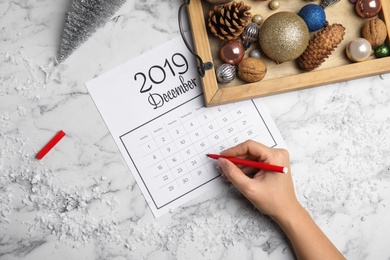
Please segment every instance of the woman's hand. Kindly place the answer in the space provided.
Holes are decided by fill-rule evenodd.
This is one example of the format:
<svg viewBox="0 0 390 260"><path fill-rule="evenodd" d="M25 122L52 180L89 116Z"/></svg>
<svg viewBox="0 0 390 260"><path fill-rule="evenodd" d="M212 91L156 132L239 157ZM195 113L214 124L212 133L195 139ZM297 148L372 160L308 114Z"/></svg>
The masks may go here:
<svg viewBox="0 0 390 260"><path fill-rule="evenodd" d="M266 171L252 168L244 167L239 168L240 166L236 165L225 159L221 158L218 161L219 165L227 179L249 200L262 212L274 218L277 218L295 208L300 206L295 194L290 168L290 160L289 153L284 149L270 148L264 145L251 140L245 142L221 152L221 155L225 156L242 158L287 167L289 170L287 174ZM249 175L254 176L249 178Z"/></svg>
<svg viewBox="0 0 390 260"><path fill-rule="evenodd" d="M249 200L261 211L274 219L280 226L290 240L298 259L309 259L328 260L345 259L343 256L315 223L309 214L301 205L297 199L295 193L291 174L289 153L283 149L273 149L256 142L250 140L221 152L222 156L235 157L252 160L256 160L261 162L288 167L289 171L285 174L237 166L226 159L220 158L218 161L219 165L227 179Z"/></svg>

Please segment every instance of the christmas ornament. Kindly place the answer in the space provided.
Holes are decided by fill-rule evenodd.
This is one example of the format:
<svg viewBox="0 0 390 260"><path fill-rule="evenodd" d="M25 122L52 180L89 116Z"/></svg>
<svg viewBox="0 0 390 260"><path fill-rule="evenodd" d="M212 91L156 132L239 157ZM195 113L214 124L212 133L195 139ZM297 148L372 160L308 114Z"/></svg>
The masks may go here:
<svg viewBox="0 0 390 260"><path fill-rule="evenodd" d="M326 20L326 15L323 8L316 4L308 4L303 7L300 10L298 14L305 22L308 27L309 31L312 32L316 31L320 29L325 26Z"/></svg>
<svg viewBox="0 0 390 260"><path fill-rule="evenodd" d="M223 83L228 83L232 81L235 77L236 73L236 67L233 65L225 63L226 64L223 64L219 67L218 67L216 71L216 75L218 82Z"/></svg>
<svg viewBox="0 0 390 260"><path fill-rule="evenodd" d="M248 49L252 42L256 41L258 39L258 35L259 27L256 23L250 22L245 28L241 36L243 41L244 48L247 49Z"/></svg>
<svg viewBox="0 0 390 260"><path fill-rule="evenodd" d="M275 10L279 8L280 6L280 2L277 0L271 0L270 4L269 2L269 7L271 10Z"/></svg>
<svg viewBox="0 0 390 260"><path fill-rule="evenodd" d="M380 12L381 8L381 0L358 0L356 3L356 10L357 14L363 18L371 18L375 16Z"/></svg>
<svg viewBox="0 0 390 260"><path fill-rule="evenodd" d="M249 57L257 58L259 59L261 58L261 54L260 50L256 49L254 49L249 52Z"/></svg>
<svg viewBox="0 0 390 260"><path fill-rule="evenodd" d="M253 22L260 26L263 22L264 21L263 17L259 14L257 14L252 17L252 22Z"/></svg>
<svg viewBox="0 0 390 260"><path fill-rule="evenodd" d="M72 3L71 8L66 17L65 25L60 48L59 58L59 62L63 61L70 55L98 29L104 25L109 18L113 16L118 9L125 3L125 0L112 0L108 1L100 0L91 0L87 1L83 0L73 0Z"/></svg>
<svg viewBox="0 0 390 260"><path fill-rule="evenodd" d="M238 38L242 33L244 29L252 19L250 11L251 7L246 5L242 1L238 3L233 0L231 3L223 5L215 5L213 9L209 12L208 25L212 34L219 38L221 40L230 40Z"/></svg>
<svg viewBox="0 0 390 260"><path fill-rule="evenodd" d="M261 80L265 77L267 70L267 68L265 64L262 60L250 57L244 59L238 64L237 75L240 79L246 82L251 83L256 82Z"/></svg>
<svg viewBox="0 0 390 260"><path fill-rule="evenodd" d="M357 38L353 40L348 44L346 49L346 53L349 59L354 62L361 62L366 60L370 57L372 53L372 49L371 45L366 39L362 38Z"/></svg>
<svg viewBox="0 0 390 260"><path fill-rule="evenodd" d="M259 27L258 25L252 22L246 26L242 35L242 36L243 41L248 41L253 42L257 40L258 39L258 35Z"/></svg>
<svg viewBox="0 0 390 260"><path fill-rule="evenodd" d="M221 48L220 49L220 58L225 62L231 64L237 64L243 59L245 52L244 46L243 45L240 41L236 40L231 40L224 42Z"/></svg>
<svg viewBox="0 0 390 260"><path fill-rule="evenodd" d="M375 55L377 58L381 58L390 56L390 49L386 44L385 46L384 44L380 46L375 49Z"/></svg>
<svg viewBox="0 0 390 260"><path fill-rule="evenodd" d="M300 68L309 71L313 70L321 65L325 60L339 44L342 41L345 34L345 28L340 24L333 24L324 28L311 38L309 44L303 54L297 59L298 65Z"/></svg>
<svg viewBox="0 0 390 260"><path fill-rule="evenodd" d="M385 41L387 37L387 29L385 23L380 19L376 17L376 18L371 19L366 21L362 28L362 37L368 40L374 49L383 44Z"/></svg>
<svg viewBox="0 0 390 260"><path fill-rule="evenodd" d="M283 11L274 14L268 17L260 28L259 33L259 43L261 48L268 57L279 63L286 61L290 61L295 59L301 55L307 47L309 40L309 32L304 20L294 13Z"/></svg>
<svg viewBox="0 0 390 260"><path fill-rule="evenodd" d="M335 4L341 0L323 0L322 4L321 5L322 8L324 9L329 6Z"/></svg>

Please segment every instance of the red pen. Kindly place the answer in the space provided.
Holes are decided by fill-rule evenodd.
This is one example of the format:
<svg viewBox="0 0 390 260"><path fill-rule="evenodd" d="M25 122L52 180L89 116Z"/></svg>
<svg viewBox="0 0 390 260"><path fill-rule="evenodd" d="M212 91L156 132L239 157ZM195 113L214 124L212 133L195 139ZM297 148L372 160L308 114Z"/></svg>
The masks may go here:
<svg viewBox="0 0 390 260"><path fill-rule="evenodd" d="M273 165L255 161L248 160L232 157L227 157L216 154L206 154L207 157L214 159L224 158L230 161L235 164L251 167L260 169L270 171L278 172L286 174L288 172L288 168L286 167Z"/></svg>
<svg viewBox="0 0 390 260"><path fill-rule="evenodd" d="M36 154L36 158L40 160L58 143L65 135L65 131L64 133L61 129L43 148Z"/></svg>

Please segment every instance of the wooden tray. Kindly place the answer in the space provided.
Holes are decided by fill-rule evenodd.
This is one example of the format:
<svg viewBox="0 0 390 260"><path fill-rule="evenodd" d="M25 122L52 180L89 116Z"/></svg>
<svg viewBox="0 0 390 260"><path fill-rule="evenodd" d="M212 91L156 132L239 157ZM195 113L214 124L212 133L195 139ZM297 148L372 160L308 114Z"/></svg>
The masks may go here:
<svg viewBox="0 0 390 260"><path fill-rule="evenodd" d="M297 68L296 61L291 61L277 64L263 55L261 59L267 64L267 73L264 79L258 82L249 84L237 79L227 84L217 83L215 70L221 63L218 53L222 42L210 33L206 24L208 13L212 8L211 4L204 0L192 0L189 5L188 11L191 28L195 50L204 62L210 61L214 63L214 68L206 71L205 75L201 80L204 93L206 106L212 106L242 100L276 94L343 81L390 72L390 57L378 59L374 56L363 62L353 63L346 57L345 50L348 43L353 39L361 36L361 29L366 20L356 14L355 6L347 0L343 0L326 8L325 11L329 24L340 23L347 29L343 40L329 58L318 68L310 72L303 71ZM300 9L309 2L295 0L285 1L280 1L282 7L273 11L269 9L268 2L245 0L246 4L250 6L252 15L261 14L264 19L275 12L288 11L298 13ZM381 0L382 8L379 16L386 24L388 34L387 43L389 43L390 31L390 0ZM259 47L256 41L250 48ZM319 0L310 3L319 4ZM247 57L250 50L246 54Z"/></svg>

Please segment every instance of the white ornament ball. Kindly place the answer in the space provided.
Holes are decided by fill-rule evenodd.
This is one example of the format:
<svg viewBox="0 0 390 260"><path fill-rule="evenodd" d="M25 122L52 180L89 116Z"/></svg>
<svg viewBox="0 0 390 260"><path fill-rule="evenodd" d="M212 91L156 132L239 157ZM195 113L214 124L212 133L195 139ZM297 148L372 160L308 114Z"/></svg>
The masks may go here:
<svg viewBox="0 0 390 260"><path fill-rule="evenodd" d="M349 59L354 62L361 62L366 60L371 56L373 52L372 47L369 41L364 38L356 38L349 43L346 49L346 53Z"/></svg>

